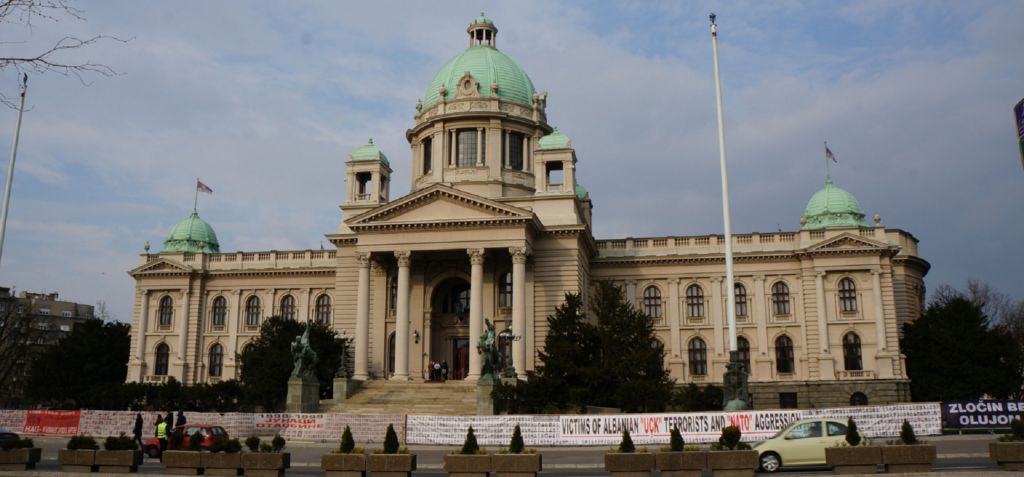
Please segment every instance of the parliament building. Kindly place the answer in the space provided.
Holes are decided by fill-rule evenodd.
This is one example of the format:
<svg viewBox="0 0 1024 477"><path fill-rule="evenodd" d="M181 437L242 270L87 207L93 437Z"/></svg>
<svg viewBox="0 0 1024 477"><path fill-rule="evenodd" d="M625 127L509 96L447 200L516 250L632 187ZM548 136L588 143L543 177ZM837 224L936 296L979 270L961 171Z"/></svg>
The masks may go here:
<svg viewBox="0 0 1024 477"><path fill-rule="evenodd" d="M332 248L221 253L216 232L194 212L172 229L158 253L147 249L130 275L136 280L128 381L163 382L172 377L187 385L237 378L240 366L236 357L259 332L260 324L270 316L327 323L350 343L352 378L360 380L424 381L429 360L446 360L453 379L478 380L482 363L474 347L487 319L515 334L511 354L520 378L536 369L547 331L547 318L568 292L580 293L586 302L594 282L607 279L620 285L634 305L650 319L665 350L664 365L677 384L721 384L728 357L727 307L735 306L739 355L747 364L754 407L817 407L909 401L909 381L899 345L900 327L922 313L928 263L918 256L918 239L903 230L883 227L877 214L869 225L855 196L828 181L810 197L803 214L778 219L799 221L799 230L733 235L735 283L726 283L723 235L596 239L592 234L592 198L575 175L579 160L568 137L547 124L545 92L539 92L519 65L497 48L495 23L482 15L468 25L468 47L440 68L415 106L415 120L405 134L411 149L400 167L409 167L411 192L392 198L390 159L371 140L347 156L340 222L327 236ZM728 303L728 286L734 287L736 301Z"/></svg>

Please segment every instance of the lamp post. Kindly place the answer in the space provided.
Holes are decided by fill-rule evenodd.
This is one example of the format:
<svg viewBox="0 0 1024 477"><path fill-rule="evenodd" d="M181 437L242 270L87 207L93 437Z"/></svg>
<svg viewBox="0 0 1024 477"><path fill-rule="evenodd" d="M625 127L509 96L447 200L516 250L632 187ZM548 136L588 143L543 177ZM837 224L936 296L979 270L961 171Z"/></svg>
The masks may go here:
<svg viewBox="0 0 1024 477"><path fill-rule="evenodd" d="M506 360L506 365L502 373L504 378L510 378L515 379L517 376L513 362L512 353L513 342L521 340L523 336L513 333L510 325L497 334L504 344L503 349L503 353Z"/></svg>
<svg viewBox="0 0 1024 477"><path fill-rule="evenodd" d="M747 372L739 358L736 327L735 304L735 287L732 250L732 242L724 129L722 97L718 55L716 15L712 12L709 16L713 51L719 150L721 177L724 229L727 299L726 308L727 314L729 349L729 361L724 378L724 407L728 410L740 410L749 408L749 393L747 387Z"/></svg>

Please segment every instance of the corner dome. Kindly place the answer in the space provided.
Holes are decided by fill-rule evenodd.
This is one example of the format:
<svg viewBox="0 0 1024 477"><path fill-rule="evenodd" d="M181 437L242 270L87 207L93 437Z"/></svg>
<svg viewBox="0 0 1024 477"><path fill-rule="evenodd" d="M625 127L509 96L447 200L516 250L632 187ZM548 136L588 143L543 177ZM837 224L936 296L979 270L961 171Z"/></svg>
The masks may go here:
<svg viewBox="0 0 1024 477"><path fill-rule="evenodd" d="M440 101L440 86L445 86L445 101L455 100L459 91L459 81L467 71L478 84L479 97L490 98L496 96L492 91L492 83L497 85L497 98L521 104L530 107L533 103L534 87L532 81L517 63L499 50L492 44L474 44L447 62L435 75L427 87L422 102L422 109L431 108ZM470 29L479 24L493 29L493 22L482 14L470 24Z"/></svg>
<svg viewBox="0 0 1024 477"><path fill-rule="evenodd" d="M164 243L163 252L192 252L219 253L219 244L215 233L212 227L198 216L194 209L190 216L173 227L168 237ZM202 250L199 249L202 244Z"/></svg>
<svg viewBox="0 0 1024 477"><path fill-rule="evenodd" d="M558 131L557 127L549 134L544 136L538 141L540 149L544 150L553 149L564 149L571 148L571 143L570 139L559 131Z"/></svg>
<svg viewBox="0 0 1024 477"><path fill-rule="evenodd" d="M373 142L372 137L366 145L360 147L354 150L350 155L351 161L374 161L379 160L388 166L390 166L387 158Z"/></svg>
<svg viewBox="0 0 1024 477"><path fill-rule="evenodd" d="M802 229L811 230L838 227L858 227L867 226L864 222L864 213L857 200L852 194L836 186L828 178L823 188L816 192L807 203L802 220Z"/></svg>
<svg viewBox="0 0 1024 477"><path fill-rule="evenodd" d="M575 186L575 191L576 197L580 200L590 200L588 190L582 185L577 182Z"/></svg>

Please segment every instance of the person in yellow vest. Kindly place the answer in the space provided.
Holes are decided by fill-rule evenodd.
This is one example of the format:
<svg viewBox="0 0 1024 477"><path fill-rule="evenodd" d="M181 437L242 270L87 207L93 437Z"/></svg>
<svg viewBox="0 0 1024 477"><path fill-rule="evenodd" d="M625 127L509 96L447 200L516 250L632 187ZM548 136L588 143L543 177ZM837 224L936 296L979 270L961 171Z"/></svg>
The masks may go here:
<svg viewBox="0 0 1024 477"><path fill-rule="evenodd" d="M166 450L167 446L167 431L168 425L166 421L160 416L158 416L156 430L156 436L160 444L161 453Z"/></svg>

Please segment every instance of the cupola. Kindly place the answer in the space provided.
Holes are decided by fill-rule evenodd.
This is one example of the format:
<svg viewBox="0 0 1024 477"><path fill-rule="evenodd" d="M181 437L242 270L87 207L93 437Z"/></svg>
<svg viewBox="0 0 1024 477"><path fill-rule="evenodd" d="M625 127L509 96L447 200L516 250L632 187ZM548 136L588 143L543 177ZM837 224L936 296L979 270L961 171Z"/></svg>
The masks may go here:
<svg viewBox="0 0 1024 477"><path fill-rule="evenodd" d="M366 145L361 146L352 151L346 164L347 173L346 178L346 204L352 204L374 206L389 201L390 173L392 172L387 157L373 142L371 137Z"/></svg>
<svg viewBox="0 0 1024 477"><path fill-rule="evenodd" d="M219 243L212 227L198 216L197 210L193 210L189 217L180 222L172 228L167 238L164 242L163 252L194 252L219 253Z"/></svg>
<svg viewBox="0 0 1024 477"><path fill-rule="evenodd" d="M865 227L864 219L865 215L856 198L850 193L834 185L831 179L827 179L823 188L817 191L808 202L803 216L801 219L802 229L809 230L843 227Z"/></svg>

